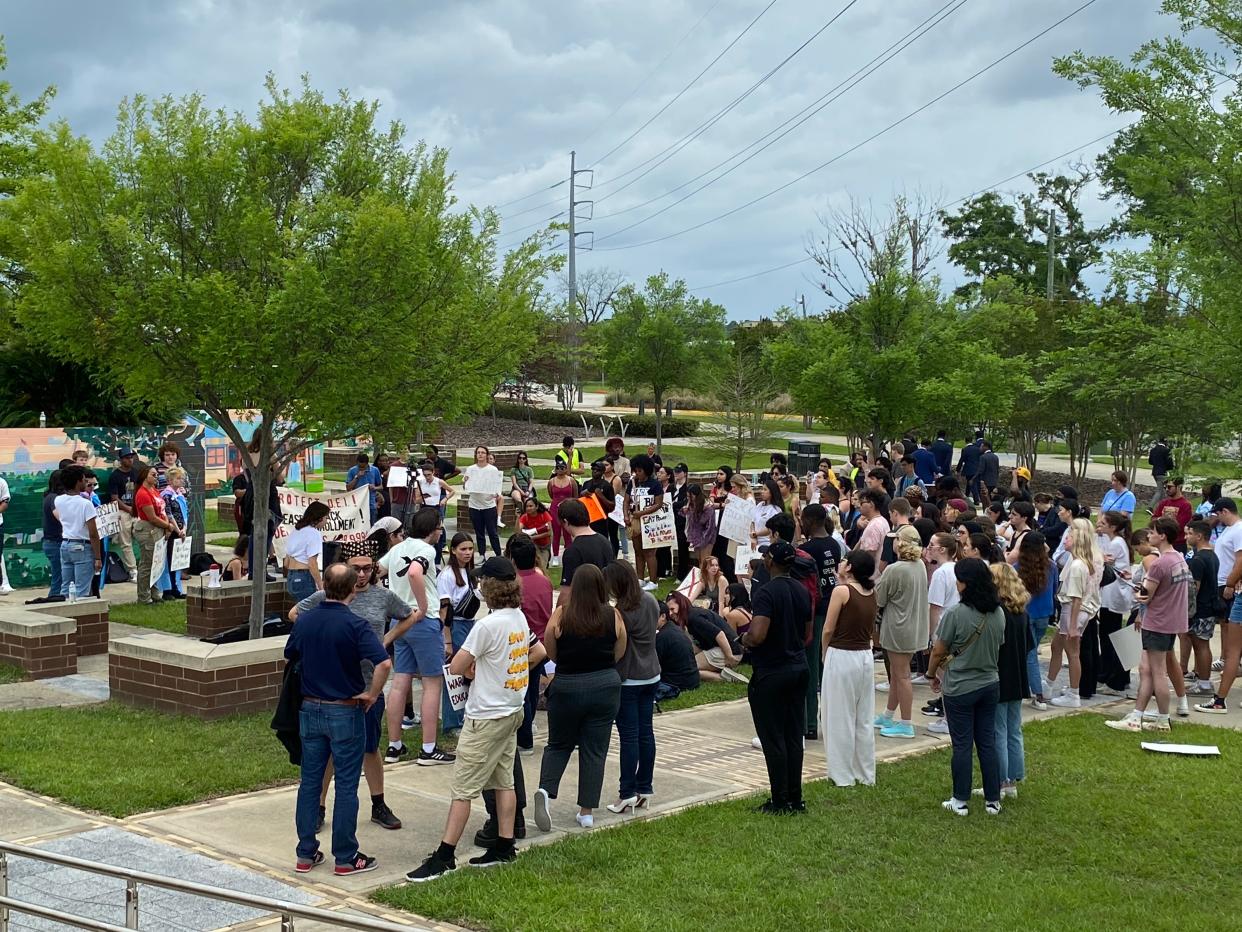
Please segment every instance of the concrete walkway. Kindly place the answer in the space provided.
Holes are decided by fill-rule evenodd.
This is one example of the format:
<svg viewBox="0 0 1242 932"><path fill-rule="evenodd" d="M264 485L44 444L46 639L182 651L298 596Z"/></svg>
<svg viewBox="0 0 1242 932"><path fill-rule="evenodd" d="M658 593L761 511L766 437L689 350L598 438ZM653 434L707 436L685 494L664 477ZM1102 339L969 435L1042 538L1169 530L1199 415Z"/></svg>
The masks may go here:
<svg viewBox="0 0 1242 932"><path fill-rule="evenodd" d="M437 845L448 808L452 767L422 767L407 762L385 768L387 802L404 822L404 829L392 833L368 822L365 782L360 787L360 848L379 858L379 870L360 877L336 877L325 867L307 876L293 874L293 812L297 786L284 786L117 820L82 812L0 783L0 838L36 845L51 844L117 864L139 858L148 870L173 876L214 877L234 888L260 890L334 909L362 910L375 915L388 915L365 900L369 890L397 881ZM655 722L658 752L652 812L617 816L602 808L595 813L597 828L664 815L692 805L765 792L768 784L762 754L750 746L753 730L746 701L740 700L659 715ZM548 843L581 831L573 820L578 765L572 760L553 808L553 831L542 834L529 818L526 845ZM162 906L170 928L216 929L278 928L274 919L260 916L210 926L214 914L191 902ZM917 710L931 695L925 687L915 687L917 737L913 740L877 739L877 760L890 761L950 744L947 737L929 734ZM81 895L74 897L116 920L112 904L122 902L103 885L75 880ZM808 741L804 775L807 780L826 778L822 741ZM535 755L523 759L529 793L536 783L546 724L543 713L538 718ZM1226 715L1191 714L1193 723L1242 729L1242 710L1233 707ZM613 740L605 778L603 803L613 799L618 777L617 746ZM1119 716L1132 705L1126 700L1098 697L1089 702L1089 710ZM45 890L33 874L24 890L54 903L64 877ZM473 856L471 837L485 817L479 803L458 852L463 857ZM1057 708L1039 713L1026 706L1024 721L1073 713ZM939 799L949 787L947 762L942 786L928 787L929 800ZM1027 761L1031 779L1039 780L1038 759ZM876 691L876 711L883 708L887 694ZM883 679L882 666L875 665L877 683ZM452 928L427 922L422 928ZM215 874L222 865L234 873Z"/></svg>

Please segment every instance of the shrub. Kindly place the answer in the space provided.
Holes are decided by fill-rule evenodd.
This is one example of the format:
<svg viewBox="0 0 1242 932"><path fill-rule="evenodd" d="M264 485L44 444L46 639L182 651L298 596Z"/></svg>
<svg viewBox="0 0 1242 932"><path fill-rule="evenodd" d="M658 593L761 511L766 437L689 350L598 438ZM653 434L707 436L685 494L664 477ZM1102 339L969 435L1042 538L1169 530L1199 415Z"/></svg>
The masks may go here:
<svg viewBox="0 0 1242 932"><path fill-rule="evenodd" d="M496 416L514 420L528 420L542 424L582 429L582 414L586 415L588 423L593 423L600 415L584 411L564 411L559 409L527 406L508 402L496 401L495 406ZM699 421L683 418L665 418L662 425L664 438L687 437L697 434L699 427ZM639 436L655 436L655 418L650 416L623 416L629 433Z"/></svg>

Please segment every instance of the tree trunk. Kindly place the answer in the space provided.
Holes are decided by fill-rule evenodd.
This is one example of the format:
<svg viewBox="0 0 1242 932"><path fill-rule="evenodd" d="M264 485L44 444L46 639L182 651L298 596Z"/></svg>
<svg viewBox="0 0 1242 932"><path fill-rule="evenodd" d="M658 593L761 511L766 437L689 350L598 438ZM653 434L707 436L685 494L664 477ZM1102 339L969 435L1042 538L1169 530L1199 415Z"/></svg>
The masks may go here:
<svg viewBox="0 0 1242 932"><path fill-rule="evenodd" d="M265 418L258 428L260 435L260 447L256 464L252 470L251 487L248 493L253 496L253 532L251 538L251 546L253 553L253 572L251 582L251 606L249 618L249 635L252 640L261 637L265 608L266 574L268 551L269 493L273 479L271 467L273 456L272 424Z"/></svg>

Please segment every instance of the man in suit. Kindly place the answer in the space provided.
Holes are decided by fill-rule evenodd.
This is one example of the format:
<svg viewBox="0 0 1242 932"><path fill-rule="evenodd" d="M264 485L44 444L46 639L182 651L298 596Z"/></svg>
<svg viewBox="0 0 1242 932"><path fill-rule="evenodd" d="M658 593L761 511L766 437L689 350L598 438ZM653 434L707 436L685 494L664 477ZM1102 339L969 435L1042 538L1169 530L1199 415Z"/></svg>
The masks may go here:
<svg viewBox="0 0 1242 932"><path fill-rule="evenodd" d="M981 462L983 451L983 434L980 430L975 435L974 441L964 446L959 459L957 470L962 476L965 481L967 493L975 503L980 503L980 482Z"/></svg>
<svg viewBox="0 0 1242 932"><path fill-rule="evenodd" d="M946 439L946 430L937 431L936 440L931 444L930 449L935 458L935 479L950 475L952 471L953 447Z"/></svg>

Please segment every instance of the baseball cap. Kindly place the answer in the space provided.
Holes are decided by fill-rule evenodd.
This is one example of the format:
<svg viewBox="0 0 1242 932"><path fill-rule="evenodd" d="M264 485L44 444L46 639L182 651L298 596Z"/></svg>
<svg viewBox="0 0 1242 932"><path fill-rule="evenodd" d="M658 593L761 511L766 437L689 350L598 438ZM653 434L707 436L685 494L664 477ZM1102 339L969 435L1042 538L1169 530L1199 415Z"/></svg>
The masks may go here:
<svg viewBox="0 0 1242 932"><path fill-rule="evenodd" d="M796 559L796 551L791 543L781 540L776 540L769 547L766 555L771 559L774 564L784 567L792 566Z"/></svg>
<svg viewBox="0 0 1242 932"><path fill-rule="evenodd" d="M505 557L494 556L489 558L483 563L478 572L481 577L499 580L513 580L517 578L516 570L512 562Z"/></svg>
<svg viewBox="0 0 1242 932"><path fill-rule="evenodd" d="M1029 481L1032 477L1031 471L1025 467L1019 467L1016 471L1016 473L1019 477Z"/></svg>
<svg viewBox="0 0 1242 932"><path fill-rule="evenodd" d="M374 534L378 529L390 534L395 532L401 528L401 522L396 518L388 516L379 519L370 528L369 534Z"/></svg>
<svg viewBox="0 0 1242 932"><path fill-rule="evenodd" d="M1234 499L1230 497L1220 497L1213 505L1211 509L1211 513L1215 514L1223 511L1227 511L1238 515L1238 508Z"/></svg>
<svg viewBox="0 0 1242 932"><path fill-rule="evenodd" d="M118 454L118 458L132 457L136 455L135 451L129 447L124 447L119 450Z"/></svg>

